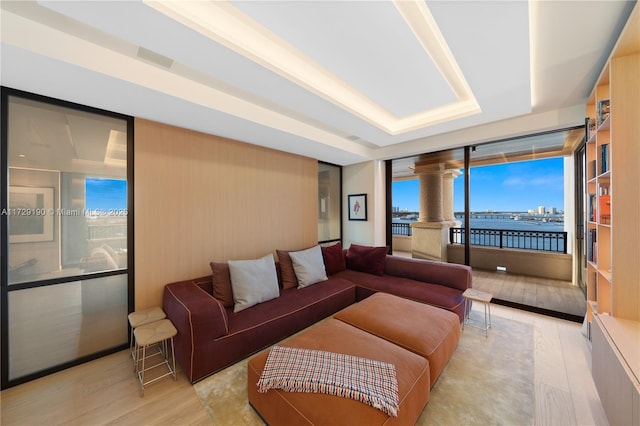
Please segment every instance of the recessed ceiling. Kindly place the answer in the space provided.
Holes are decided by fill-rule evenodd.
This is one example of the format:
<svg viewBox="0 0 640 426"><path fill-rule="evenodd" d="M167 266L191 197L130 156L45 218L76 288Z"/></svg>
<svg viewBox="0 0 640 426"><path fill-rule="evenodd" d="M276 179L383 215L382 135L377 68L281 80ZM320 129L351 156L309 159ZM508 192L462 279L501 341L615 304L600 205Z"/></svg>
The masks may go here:
<svg viewBox="0 0 640 426"><path fill-rule="evenodd" d="M436 65L402 16L393 2L378 2L374 3L354 2L277 3L233 1L233 5L256 22L260 22L283 40L287 40L302 54L314 59L316 66L323 63L328 71L391 113L399 117L411 115L455 101L456 97ZM327 31L327 22L331 23L331 31ZM369 17L366 21L360 18L365 14Z"/></svg>
<svg viewBox="0 0 640 426"><path fill-rule="evenodd" d="M635 1L500 2L482 1L383 1L141 2L23 2L1 1L2 25L2 85L256 144L345 165L375 159L393 158L580 124L584 116L584 103Z"/></svg>
<svg viewBox="0 0 640 426"><path fill-rule="evenodd" d="M435 124L479 113L478 103L427 6L421 2L381 2L375 3L353 2L266 3L246 2L182 2L153 0L144 3L165 15L364 120L390 135L401 134ZM326 22L331 22L331 31L327 32ZM368 20L359 20L365 13Z"/></svg>

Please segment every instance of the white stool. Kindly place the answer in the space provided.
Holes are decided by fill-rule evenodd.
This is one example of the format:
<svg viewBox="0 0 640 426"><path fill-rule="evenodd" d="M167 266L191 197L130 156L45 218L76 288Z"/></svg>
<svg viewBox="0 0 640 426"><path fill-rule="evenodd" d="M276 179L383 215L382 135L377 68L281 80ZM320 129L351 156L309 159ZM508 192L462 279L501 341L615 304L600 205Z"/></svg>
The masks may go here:
<svg viewBox="0 0 640 426"><path fill-rule="evenodd" d="M465 324L478 327L477 325L469 322L470 302L475 301L483 303L484 309L484 327L479 327L485 331L485 336L488 336L488 331L491 326L491 317L490 302L492 298L492 294L475 289L469 288L462 294L465 299L465 313L462 328L464 329Z"/></svg>
<svg viewBox="0 0 640 426"><path fill-rule="evenodd" d="M136 360L136 355L134 349L134 328L167 318L165 313L160 307L153 307L133 312L128 315L128 320L131 328L130 343L130 350L135 368Z"/></svg>
<svg viewBox="0 0 640 426"><path fill-rule="evenodd" d="M171 374L176 381L174 346L173 338L178 332L169 319L163 319L151 323L139 326L134 329L135 349L135 361L136 373L140 382L141 387L141 391L140 395L143 396L145 386ZM145 375L147 371L165 366L168 371L149 380L145 381ZM160 361L150 366L146 366L146 361L151 358L157 358L160 357ZM150 354L147 353L147 349L153 345L157 345L157 351ZM169 353L168 342L171 341L171 364L169 361Z"/></svg>

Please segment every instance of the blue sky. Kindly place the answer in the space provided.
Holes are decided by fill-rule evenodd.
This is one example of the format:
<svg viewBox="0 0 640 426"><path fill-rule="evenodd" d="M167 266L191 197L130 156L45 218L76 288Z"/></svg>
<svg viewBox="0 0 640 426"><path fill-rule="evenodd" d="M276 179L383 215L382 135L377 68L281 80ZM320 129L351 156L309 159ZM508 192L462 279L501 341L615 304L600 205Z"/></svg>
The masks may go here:
<svg viewBox="0 0 640 426"><path fill-rule="evenodd" d="M110 179L86 178L86 209L92 210L127 209L127 201L126 180Z"/></svg>
<svg viewBox="0 0 640 426"><path fill-rule="evenodd" d="M526 211L543 205L548 209L554 207L559 210L564 210L564 167L562 158L547 159L477 167L471 168L470 181L471 190L470 209L474 211ZM415 180L394 182L392 190L393 196L392 205L402 210L419 211L419 180ZM464 180L462 175L454 180L454 211L464 211Z"/></svg>
<svg viewBox="0 0 640 426"><path fill-rule="evenodd" d="M562 158L548 159L477 167L471 168L471 211L526 211L543 205L548 209L553 206L559 210L564 210L564 175ZM124 209L127 205L125 180L89 178L86 181L86 208L93 210ZM419 180L413 180L393 182L393 206L418 212L419 208ZM454 211L464 211L464 180L462 175L454 180Z"/></svg>

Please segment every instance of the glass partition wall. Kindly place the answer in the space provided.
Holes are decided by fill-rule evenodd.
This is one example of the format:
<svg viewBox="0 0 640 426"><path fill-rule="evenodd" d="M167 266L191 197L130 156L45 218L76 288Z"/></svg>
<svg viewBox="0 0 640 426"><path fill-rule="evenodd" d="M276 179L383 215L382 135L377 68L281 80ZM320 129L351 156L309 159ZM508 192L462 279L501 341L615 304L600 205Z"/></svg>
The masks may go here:
<svg viewBox="0 0 640 426"><path fill-rule="evenodd" d="M128 170L132 123L130 118L3 88L2 95L2 278L2 387L11 386L125 346L128 342L127 315L133 305L131 277L131 198Z"/></svg>
<svg viewBox="0 0 640 426"><path fill-rule="evenodd" d="M328 244L341 241L341 189L342 185L341 178L341 174L342 170L340 166L319 162L318 165L318 242L321 244Z"/></svg>

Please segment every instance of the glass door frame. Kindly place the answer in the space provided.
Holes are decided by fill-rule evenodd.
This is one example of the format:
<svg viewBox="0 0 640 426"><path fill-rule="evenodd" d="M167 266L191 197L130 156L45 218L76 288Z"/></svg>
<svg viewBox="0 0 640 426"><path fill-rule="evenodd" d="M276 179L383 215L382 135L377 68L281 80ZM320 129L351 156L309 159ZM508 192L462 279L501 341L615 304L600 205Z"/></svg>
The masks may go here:
<svg viewBox="0 0 640 426"><path fill-rule="evenodd" d="M577 274L576 280L578 285L585 295L587 290L586 285L587 262L585 242L586 222L586 193L585 189L587 180L586 173L586 136L584 141L576 150L574 155L576 180L575 181L576 186L575 193L575 242L574 255L576 256ZM585 124L585 133L588 128L588 123Z"/></svg>
<svg viewBox="0 0 640 426"><path fill-rule="evenodd" d="M134 121L133 117L79 104L2 86L0 90L0 168L2 175L0 182L0 211L8 212L9 172L8 150L9 98L16 97L122 120L126 122L127 138L127 268L121 269L33 281L9 285L9 267L8 263L9 241L8 215L4 214L0 216L0 233L1 237L0 254L0 309L1 375L0 389L4 389L30 381L73 366L128 348L128 342L116 347L94 353L42 370L13 379L9 379L9 292L72 282L81 279L86 280L127 274L127 311L132 312L135 306L134 293L134 177L133 169L134 163L133 141L134 137Z"/></svg>

